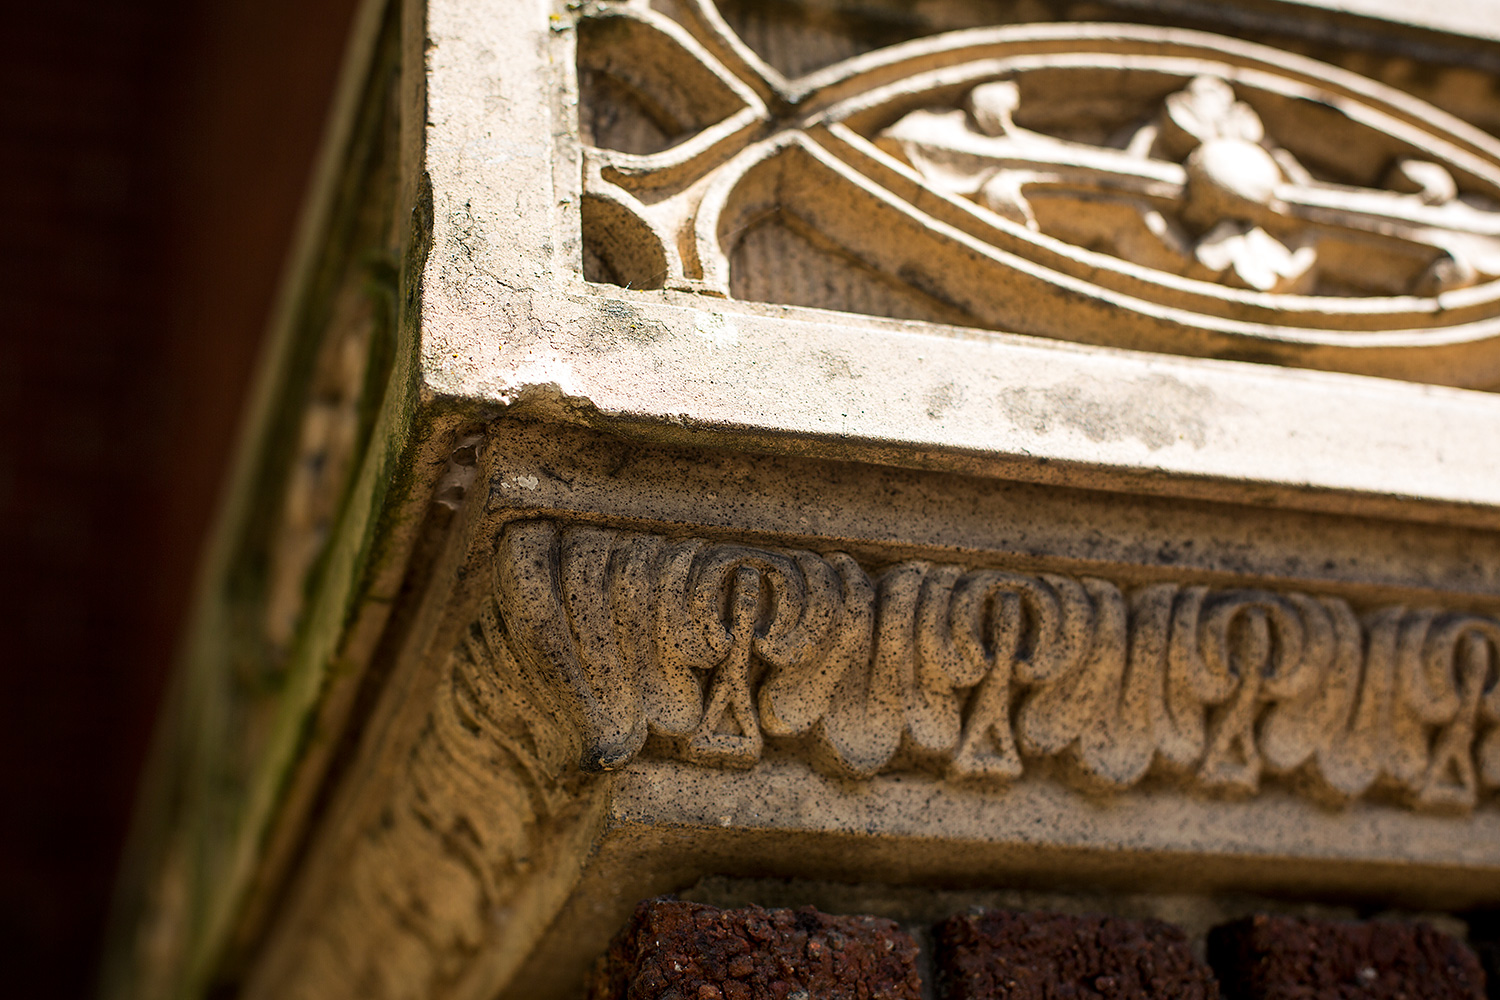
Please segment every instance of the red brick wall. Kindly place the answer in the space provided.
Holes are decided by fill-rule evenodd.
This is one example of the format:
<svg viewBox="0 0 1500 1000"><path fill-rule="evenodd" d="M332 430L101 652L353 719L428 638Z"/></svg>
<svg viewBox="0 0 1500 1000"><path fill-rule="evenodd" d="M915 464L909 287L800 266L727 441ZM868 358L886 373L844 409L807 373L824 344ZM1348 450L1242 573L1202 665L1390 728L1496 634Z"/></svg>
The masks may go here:
<svg viewBox="0 0 1500 1000"><path fill-rule="evenodd" d="M1195 942L1183 928L1161 920L1035 912L987 911L960 913L929 927L911 927L874 916L830 916L812 909L721 908L673 899L646 900L595 967L589 1000L921 1000L1166 1000L1485 1000L1485 975L1474 952L1457 937L1417 921L1340 921L1255 913L1217 926Z"/></svg>

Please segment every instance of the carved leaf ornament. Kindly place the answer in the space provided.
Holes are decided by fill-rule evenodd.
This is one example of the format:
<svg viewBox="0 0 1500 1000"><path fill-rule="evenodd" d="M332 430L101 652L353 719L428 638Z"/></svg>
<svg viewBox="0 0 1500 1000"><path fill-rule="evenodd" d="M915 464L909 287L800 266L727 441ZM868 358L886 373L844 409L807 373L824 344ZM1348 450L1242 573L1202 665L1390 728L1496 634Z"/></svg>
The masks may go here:
<svg viewBox="0 0 1500 1000"><path fill-rule="evenodd" d="M597 281L923 318L1156 351L1261 360L1485 387L1500 383L1500 142L1408 95L1330 66L1258 45L1198 32L1115 24L1041 24L950 32L859 55L794 80L781 76L735 35L709 0L683 0L675 18L637 4L606 5L579 21L578 54L582 99L585 273ZM892 312L889 296L797 288L796 276L767 274L748 251L760 227L775 222L846 263L874 285L898 287L927 308Z"/></svg>
<svg viewBox="0 0 1500 1000"><path fill-rule="evenodd" d="M905 561L872 573L843 553L826 555L533 520L507 525L497 545L496 600L506 642L523 670L546 679L582 740L582 764L591 771L621 768L642 751L710 766L750 768L770 750L800 754L827 772L859 780L893 769L924 768L957 780L1007 784L1048 759L1087 789L1126 790L1154 775L1223 794L1250 795L1275 776L1324 801L1343 802L1375 794L1427 810L1470 810L1500 787L1500 620L1472 614L1396 606L1359 614L1341 598L1167 583L1127 590L1107 580Z"/></svg>

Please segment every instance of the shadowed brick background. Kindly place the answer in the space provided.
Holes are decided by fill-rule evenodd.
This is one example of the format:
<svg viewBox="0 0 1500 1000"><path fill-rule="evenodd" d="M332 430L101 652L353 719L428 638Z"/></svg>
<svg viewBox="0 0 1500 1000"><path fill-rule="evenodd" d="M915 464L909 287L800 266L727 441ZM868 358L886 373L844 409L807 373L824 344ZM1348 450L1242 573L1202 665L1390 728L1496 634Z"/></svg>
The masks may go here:
<svg viewBox="0 0 1500 1000"><path fill-rule="evenodd" d="M329 101L354 0L48 0L7 10L0 73L0 203L6 223L0 243L6 322L0 337L0 596L6 641L0 656L0 795L0 909L7 997L43 998L91 996L108 895L145 748L203 539L235 432L243 396Z"/></svg>

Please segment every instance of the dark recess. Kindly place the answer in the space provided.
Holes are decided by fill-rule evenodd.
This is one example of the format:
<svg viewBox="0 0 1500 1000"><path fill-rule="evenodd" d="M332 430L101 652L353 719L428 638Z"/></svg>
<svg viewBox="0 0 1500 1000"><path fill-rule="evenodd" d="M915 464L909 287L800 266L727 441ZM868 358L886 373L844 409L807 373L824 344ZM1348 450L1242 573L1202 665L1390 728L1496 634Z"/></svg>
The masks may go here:
<svg viewBox="0 0 1500 1000"><path fill-rule="evenodd" d="M236 436L244 399L331 97L356 0L50 0L6 12L7 57L0 61L0 182L7 226L0 249L8 322L0 341L0 597L6 642L0 661L0 789L7 807L0 828L0 936L6 951L5 994L30 998L92 997L112 884L142 764L205 536Z"/></svg>

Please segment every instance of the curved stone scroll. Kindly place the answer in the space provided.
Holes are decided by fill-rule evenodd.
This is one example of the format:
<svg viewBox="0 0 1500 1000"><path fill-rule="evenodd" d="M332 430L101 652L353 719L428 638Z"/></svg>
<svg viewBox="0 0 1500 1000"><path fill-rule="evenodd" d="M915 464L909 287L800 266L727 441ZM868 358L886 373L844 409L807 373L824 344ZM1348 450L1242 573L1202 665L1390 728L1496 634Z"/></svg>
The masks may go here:
<svg viewBox="0 0 1500 1000"><path fill-rule="evenodd" d="M496 561L496 589L517 657L537 669L550 671L570 694L568 710L585 737L584 768L604 771L627 763L652 735L689 761L747 767L760 758L764 735L798 737L823 718L834 689L848 665L868 660L871 581L854 561L840 554L827 559L805 552L781 552L698 540L672 541L656 536L533 521L510 524L502 535Z"/></svg>
<svg viewBox="0 0 1500 1000"><path fill-rule="evenodd" d="M956 31L858 55L791 80L758 59L707 0L684 0L668 14L634 5L601 5L578 22L584 153L584 242L588 276L596 280L953 323L1181 354L1261 360L1487 388L1500 382L1500 142L1392 88L1283 51L1199 32L1128 25L1044 24ZM694 79L691 100L676 81Z"/></svg>
<svg viewBox="0 0 1500 1000"><path fill-rule="evenodd" d="M521 670L548 680L583 739L582 766L589 771L622 767L643 750L709 766L750 767L772 746L804 755L823 770L857 779L916 766L959 780L1004 784L1045 759L1086 788L1122 792L1154 775L1229 796L1254 795L1267 778L1282 779L1323 801L1340 802L1376 795L1428 810L1466 810L1500 787L1500 620L1482 616L1396 606L1359 613L1340 597L1163 583L1128 590L1106 580L905 560L873 574L848 557L532 520L507 525L497 545L495 583L502 630Z"/></svg>

